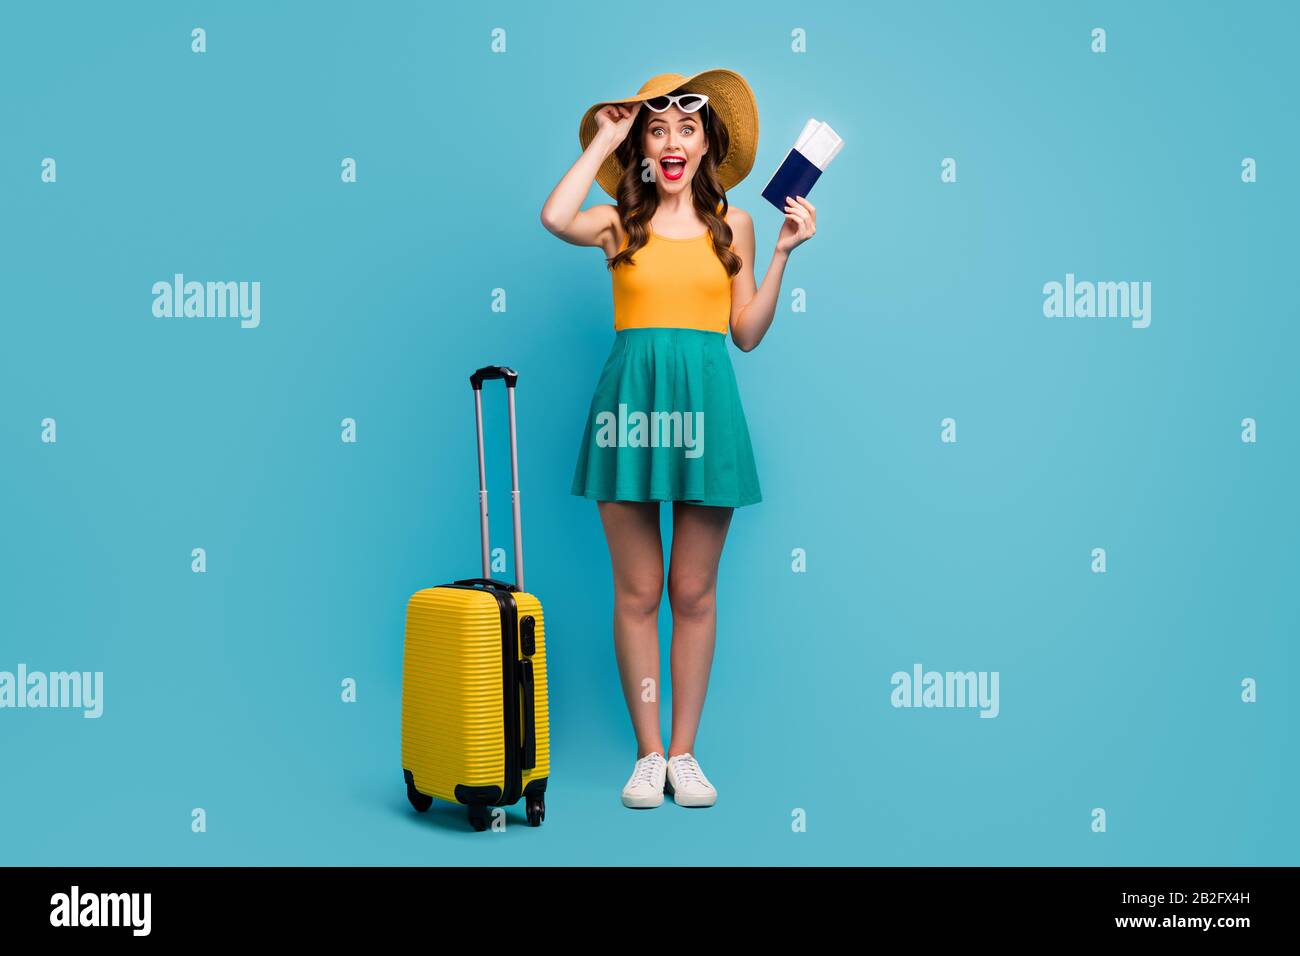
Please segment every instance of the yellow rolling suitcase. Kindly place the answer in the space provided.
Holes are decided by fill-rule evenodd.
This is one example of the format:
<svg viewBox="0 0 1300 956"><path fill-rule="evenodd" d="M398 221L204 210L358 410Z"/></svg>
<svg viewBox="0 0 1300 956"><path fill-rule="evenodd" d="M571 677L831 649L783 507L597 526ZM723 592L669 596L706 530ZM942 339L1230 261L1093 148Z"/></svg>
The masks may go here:
<svg viewBox="0 0 1300 956"><path fill-rule="evenodd" d="M408 601L405 631L402 704L402 761L409 800L418 811L428 811L434 797L467 805L470 823L480 832L489 826L489 807L514 805L523 796L529 825L540 826L546 813L544 797L549 770L549 735L544 617L539 599L525 591L515 409L516 372L508 367L488 366L470 376L476 411L483 577L420 590ZM508 397L516 580L513 585L490 578L490 549L482 416L482 382L504 378Z"/></svg>

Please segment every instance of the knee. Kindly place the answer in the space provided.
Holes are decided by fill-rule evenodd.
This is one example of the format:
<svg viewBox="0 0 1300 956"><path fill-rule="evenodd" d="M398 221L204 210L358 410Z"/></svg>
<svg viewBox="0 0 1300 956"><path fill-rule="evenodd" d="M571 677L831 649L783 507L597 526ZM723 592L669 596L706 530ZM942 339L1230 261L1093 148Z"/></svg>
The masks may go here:
<svg viewBox="0 0 1300 956"><path fill-rule="evenodd" d="M675 619L706 619L714 613L716 605L716 580L706 576L674 575L670 574L668 584L669 599L673 614Z"/></svg>
<svg viewBox="0 0 1300 956"><path fill-rule="evenodd" d="M639 617L652 617L658 614L663 588L663 576L645 575L636 578L617 582L615 589L615 608L620 614Z"/></svg>

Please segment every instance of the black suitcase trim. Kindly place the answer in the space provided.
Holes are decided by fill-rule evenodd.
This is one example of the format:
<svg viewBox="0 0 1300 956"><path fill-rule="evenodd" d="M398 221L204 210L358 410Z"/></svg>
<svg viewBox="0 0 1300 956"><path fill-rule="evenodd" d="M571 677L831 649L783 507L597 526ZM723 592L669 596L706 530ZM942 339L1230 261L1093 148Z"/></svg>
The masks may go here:
<svg viewBox="0 0 1300 956"><path fill-rule="evenodd" d="M458 802L462 804L478 803L488 805L495 805L499 804L502 791L498 786L468 786L461 784L457 784L454 789L454 794Z"/></svg>
<svg viewBox="0 0 1300 956"><path fill-rule="evenodd" d="M486 579L471 579L484 585L452 583L442 587L479 591L492 594L498 602L501 622L504 743L504 790L493 787L468 787L458 784L455 791L458 800L464 804L472 801L461 799L461 793L496 792L496 799L479 801L490 805L507 806L517 803L522 794L521 743L519 736L519 680L517 654L518 609L512 594L514 586Z"/></svg>

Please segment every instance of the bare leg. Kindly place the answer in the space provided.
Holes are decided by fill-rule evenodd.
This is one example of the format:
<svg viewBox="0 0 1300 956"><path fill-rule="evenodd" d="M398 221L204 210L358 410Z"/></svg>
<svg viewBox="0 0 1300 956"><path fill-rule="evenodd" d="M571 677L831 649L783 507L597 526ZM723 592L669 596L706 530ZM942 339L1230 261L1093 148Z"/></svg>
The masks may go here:
<svg viewBox="0 0 1300 956"><path fill-rule="evenodd" d="M663 552L659 524L659 506L657 502L599 501L598 505L611 557L614 586L614 635L616 655L624 693L638 745L638 758L653 752L663 752L659 705L660 685L658 631L658 615L664 584ZM647 687L646 678L653 682Z"/></svg>
<svg viewBox="0 0 1300 956"><path fill-rule="evenodd" d="M693 753L707 688L716 639L716 586L719 560L734 509L675 502L668 588L673 620L671 664L673 695L672 730L668 757L689 752Z"/></svg>

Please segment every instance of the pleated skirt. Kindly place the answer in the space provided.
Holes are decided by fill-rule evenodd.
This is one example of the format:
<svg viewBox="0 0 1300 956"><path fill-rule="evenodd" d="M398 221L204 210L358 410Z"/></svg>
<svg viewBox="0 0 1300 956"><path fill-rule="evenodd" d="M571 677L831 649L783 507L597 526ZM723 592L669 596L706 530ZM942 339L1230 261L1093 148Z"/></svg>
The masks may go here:
<svg viewBox="0 0 1300 956"><path fill-rule="evenodd" d="M749 432L724 334L694 329L638 328L619 330L595 387L582 437L571 492L595 500L644 501L681 501L706 505L736 507L761 502L761 491Z"/></svg>

